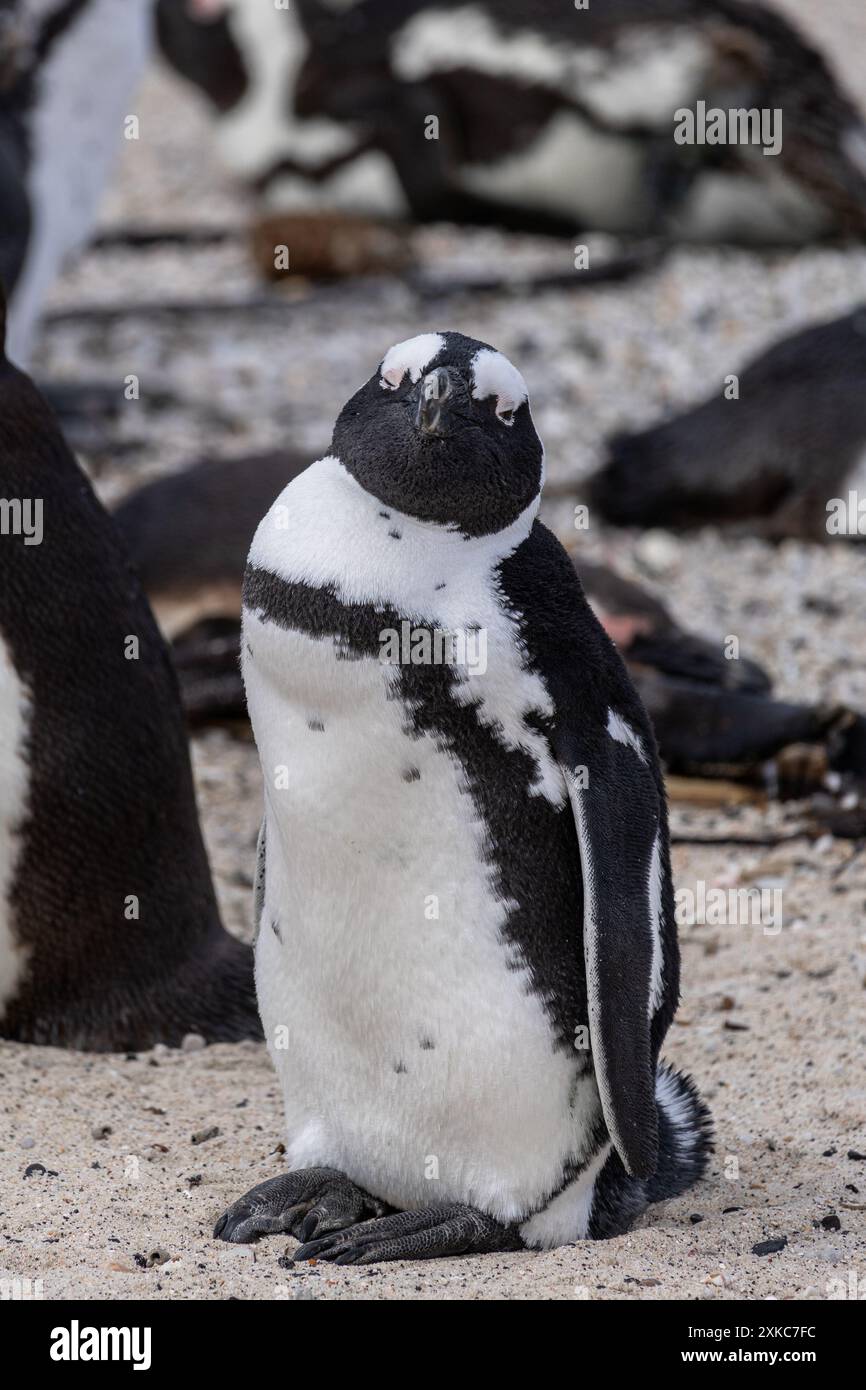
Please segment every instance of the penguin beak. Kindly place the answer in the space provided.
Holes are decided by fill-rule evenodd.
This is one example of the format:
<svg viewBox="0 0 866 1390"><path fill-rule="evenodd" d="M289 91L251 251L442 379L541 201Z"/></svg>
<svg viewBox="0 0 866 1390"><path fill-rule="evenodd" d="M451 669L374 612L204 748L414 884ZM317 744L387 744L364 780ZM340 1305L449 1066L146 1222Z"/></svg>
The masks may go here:
<svg viewBox="0 0 866 1390"><path fill-rule="evenodd" d="M445 407L454 393L454 386L448 369L444 367L433 369L421 379L415 419L415 426L424 433L436 436L442 436L449 433L443 422L443 416L446 412Z"/></svg>

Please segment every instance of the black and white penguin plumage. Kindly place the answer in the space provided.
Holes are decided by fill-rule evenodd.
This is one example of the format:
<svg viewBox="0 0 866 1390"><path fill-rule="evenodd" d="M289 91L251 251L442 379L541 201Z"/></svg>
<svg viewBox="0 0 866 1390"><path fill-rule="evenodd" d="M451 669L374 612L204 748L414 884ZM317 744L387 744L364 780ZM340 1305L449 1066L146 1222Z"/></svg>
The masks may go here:
<svg viewBox="0 0 866 1390"><path fill-rule="evenodd" d="M624 1232L648 1203L681 1192L703 1174L709 1147L709 1118L691 1083L658 1059L678 998L679 970L663 786L650 724L616 651L589 609L566 551L537 520L544 460L521 375L505 357L481 342L451 332L427 333L395 346L338 416L329 454L292 481L257 528L244 581L242 668L266 786L258 900L257 985L265 1035L284 1090L289 1174L257 1187L222 1216L216 1234L240 1242L270 1230L292 1230L306 1242L298 1255L359 1262L555 1244ZM436 651L448 633L456 644L448 657Z"/></svg>
<svg viewBox="0 0 866 1390"><path fill-rule="evenodd" d="M217 1041L259 1036L251 950L229 935L221 925L199 825L177 684L168 654L115 526L99 504L38 392L2 353L3 306L0 301L0 749L0 1037L103 1051L145 1047L159 1041L177 1045L189 1031Z"/></svg>
<svg viewBox="0 0 866 1390"><path fill-rule="evenodd" d="M770 675L747 655L735 661L726 659L722 641L682 628L659 597L608 566L588 561L575 549L572 554L586 599L623 658L650 717L665 769L688 776L757 782L785 797L806 795L822 781L803 783L804 765L791 763L785 750L793 744L812 745L816 756L810 770L839 773L846 787L866 784L866 762L863 751L866 717L847 707L785 702L773 696ZM246 702L237 657L240 644L241 587L246 558L259 518L285 486L309 464L309 457L287 449L263 454L197 462L178 473L154 480L128 495L114 514L163 634L170 640L186 718L193 724L246 717Z"/></svg>
<svg viewBox="0 0 866 1390"><path fill-rule="evenodd" d="M102 193L122 140L136 85L151 49L151 0L13 0L5 6L0 27L0 274L9 295L7 351L11 359L27 367L44 298L67 258L85 243L94 226Z"/></svg>
<svg viewBox="0 0 866 1390"><path fill-rule="evenodd" d="M866 398L862 386L866 369L866 305L840 318L811 326L777 342L741 370L736 401L727 399L722 384L699 405L646 430L613 438L605 464L588 484L587 497L606 520L618 525L679 528L732 524L774 540L791 537L823 542L837 535L828 524L832 499L847 499L849 488L862 494L866 475ZM852 537L861 541L866 533L866 518L853 517Z"/></svg>
<svg viewBox="0 0 866 1390"><path fill-rule="evenodd" d="M503 225L566 235L583 228L701 240L796 243L839 233L862 237L866 228L866 133L862 116L837 83L823 59L779 13L743 0L608 0L582 8L550 0L296 0L286 8L227 0L157 0L158 27L164 53L180 72L205 90L219 111L220 145L228 165L283 206ZM700 102L709 108L782 111L782 147L770 157L754 144L677 144L674 114Z"/></svg>

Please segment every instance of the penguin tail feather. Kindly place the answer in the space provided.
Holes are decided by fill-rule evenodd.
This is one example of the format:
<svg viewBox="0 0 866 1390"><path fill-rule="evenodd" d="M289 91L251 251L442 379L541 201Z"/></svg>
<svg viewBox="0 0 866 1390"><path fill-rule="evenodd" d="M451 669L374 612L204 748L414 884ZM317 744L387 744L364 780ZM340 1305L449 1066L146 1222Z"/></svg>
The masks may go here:
<svg viewBox="0 0 866 1390"><path fill-rule="evenodd" d="M647 1183L647 1197L649 1202L661 1201L683 1193L704 1175L713 1147L713 1125L709 1110L701 1098L691 1077L677 1071L666 1062L658 1062L655 1091L659 1114L659 1156L656 1171Z"/></svg>

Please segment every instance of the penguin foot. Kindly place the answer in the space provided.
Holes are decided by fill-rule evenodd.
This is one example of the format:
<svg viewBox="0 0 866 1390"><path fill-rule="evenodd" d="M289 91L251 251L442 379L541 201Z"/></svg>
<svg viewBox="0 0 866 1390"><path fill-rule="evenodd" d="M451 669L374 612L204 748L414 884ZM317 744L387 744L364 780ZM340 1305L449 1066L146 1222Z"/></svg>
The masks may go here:
<svg viewBox="0 0 866 1390"><path fill-rule="evenodd" d="M413 1211L400 1212L304 1243L293 1255L294 1262L317 1258L341 1264L362 1264L395 1260L423 1259L521 1249L525 1247L516 1226L504 1226L489 1215L469 1205L457 1204L447 1207L434 1207Z"/></svg>
<svg viewBox="0 0 866 1390"><path fill-rule="evenodd" d="M372 1217L378 1217L388 1210L387 1205L363 1191L338 1170L324 1167L297 1170L260 1183L231 1205L215 1224L214 1237L234 1243L248 1243L267 1233L290 1233L303 1242L325 1232L336 1232Z"/></svg>

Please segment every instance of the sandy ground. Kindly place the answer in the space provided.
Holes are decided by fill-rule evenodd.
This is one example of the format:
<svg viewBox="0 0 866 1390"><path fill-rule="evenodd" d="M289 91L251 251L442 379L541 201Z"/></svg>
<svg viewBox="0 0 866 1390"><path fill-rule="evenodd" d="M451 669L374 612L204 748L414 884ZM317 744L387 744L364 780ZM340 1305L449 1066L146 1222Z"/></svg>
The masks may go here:
<svg viewBox="0 0 866 1390"><path fill-rule="evenodd" d="M848 864L850 846L836 844L816 856L798 848L719 863L718 851L678 851L674 859L678 885L693 882L784 882L786 921L776 936L747 925L683 928L684 998L665 1052L699 1078L718 1126L718 1148L708 1179L681 1199L658 1206L629 1235L607 1242L529 1253L350 1269L286 1263L294 1242L274 1236L253 1247L231 1247L210 1238L212 1222L247 1187L279 1171L282 1115L278 1088L263 1048L250 1044L212 1047L192 1054L164 1051L131 1057L94 1057L7 1045L0 1047L3 1102L0 1277L41 1280L44 1298L311 1298L728 1299L827 1297L866 1278L866 1162L847 1155L866 1151L862 1062L864 958L862 911L866 889L866 860ZM754 1244L784 1237L788 1243L779 1254L757 1255ZM192 1137L217 1127L219 1134L197 1145ZM34 1162L47 1173L24 1176Z"/></svg>
<svg viewBox="0 0 866 1390"><path fill-rule="evenodd" d="M771 850L677 847L673 865L678 889L763 887L780 895L781 930L742 925L682 926L683 1001L665 1053L696 1076L714 1111L719 1141L708 1179L683 1198L656 1208L625 1238L551 1252L353 1269L285 1265L286 1238L236 1248L211 1240L210 1227L227 1203L280 1168L281 1102L265 1050L252 1044L126 1057L88 1056L0 1043L0 1279L39 1280L43 1297L132 1298L824 1298L866 1282L866 1159L866 1097L862 1061L866 1032L866 857L846 843L801 841ZM727 251L681 251L651 276L613 288L421 303L404 285L383 281L319 294L297 286L267 314L172 318L130 314L104 324L66 318L47 323L38 354L43 373L87 379L140 375L143 399L124 408L110 444L93 448L86 462L105 502L199 454L227 455L280 442L315 449L325 442L336 410L390 343L429 327L454 327L494 342L512 355L527 375L553 481L585 476L598 460L604 436L701 396L780 334L866 299L866 250L824 250L770 257ZM790 697L866 702L863 624L863 559L848 545L770 547L707 530L687 541L663 536L663 545L593 526L578 539L587 556L607 558L665 595L681 620L708 633L739 635L743 652L763 660ZM204 113L166 74L153 73L140 96L143 140L127 147L105 206L103 223L180 221L243 227L244 204L213 160ZM239 300L260 293L241 233L218 248L88 253L56 289L52 308L182 299ZM225 921L242 936L249 930L250 872L261 797L256 750L242 730L215 729L195 737L193 751L201 813ZM475 269L549 261L553 251L527 238L434 229L416 237L416 253L433 266ZM834 0L814 16L815 27L854 87L866 56L866 26L856 0ZM682 834L772 834L797 826L801 807L724 814L674 809L674 830ZM569 501L549 505L546 519L571 541ZM780 1253L756 1255L756 1243L785 1237ZM178 403L158 410L152 396L165 387ZM811 8L786 0L785 10L811 22ZM612 249L599 237L592 254Z"/></svg>

